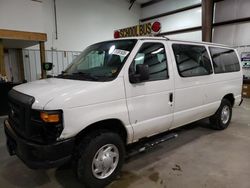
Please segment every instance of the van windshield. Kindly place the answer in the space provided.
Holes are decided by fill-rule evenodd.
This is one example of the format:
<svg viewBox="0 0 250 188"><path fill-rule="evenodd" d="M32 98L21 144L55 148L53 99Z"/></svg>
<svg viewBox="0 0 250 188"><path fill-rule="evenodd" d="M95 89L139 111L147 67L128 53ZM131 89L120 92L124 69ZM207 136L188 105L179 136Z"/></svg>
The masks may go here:
<svg viewBox="0 0 250 188"><path fill-rule="evenodd" d="M84 50L72 63L63 73L58 76L58 78L71 79L81 80L98 81L111 81L117 77L124 64L130 53L136 44L137 40L118 40L114 41L110 41L98 43L91 46Z"/></svg>

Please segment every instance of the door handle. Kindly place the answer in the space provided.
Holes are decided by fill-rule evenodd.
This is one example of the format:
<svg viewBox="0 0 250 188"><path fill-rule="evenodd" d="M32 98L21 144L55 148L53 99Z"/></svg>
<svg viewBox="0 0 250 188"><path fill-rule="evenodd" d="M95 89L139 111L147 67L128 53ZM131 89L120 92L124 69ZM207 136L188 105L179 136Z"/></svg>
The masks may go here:
<svg viewBox="0 0 250 188"><path fill-rule="evenodd" d="M171 93L173 92L169 93L169 102L172 103L173 103L173 93Z"/></svg>

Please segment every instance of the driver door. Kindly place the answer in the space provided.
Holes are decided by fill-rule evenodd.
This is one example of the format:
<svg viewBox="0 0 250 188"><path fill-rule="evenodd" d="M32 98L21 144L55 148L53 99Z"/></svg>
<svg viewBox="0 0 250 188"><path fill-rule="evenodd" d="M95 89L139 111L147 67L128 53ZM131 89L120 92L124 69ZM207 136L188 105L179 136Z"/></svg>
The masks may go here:
<svg viewBox="0 0 250 188"><path fill-rule="evenodd" d="M148 137L164 131L168 130L171 125L173 121L173 106L174 100L173 96L174 88L174 83L172 67L170 60L169 54L167 50L167 45L164 44L164 42L154 41L142 42L137 53L129 67L128 73L126 77L125 85L130 122L133 127L134 133L134 141L144 137ZM135 70L137 64L144 64L148 66L150 75L148 80L141 82L135 83L131 83L129 79L129 74L132 74L137 71Z"/></svg>

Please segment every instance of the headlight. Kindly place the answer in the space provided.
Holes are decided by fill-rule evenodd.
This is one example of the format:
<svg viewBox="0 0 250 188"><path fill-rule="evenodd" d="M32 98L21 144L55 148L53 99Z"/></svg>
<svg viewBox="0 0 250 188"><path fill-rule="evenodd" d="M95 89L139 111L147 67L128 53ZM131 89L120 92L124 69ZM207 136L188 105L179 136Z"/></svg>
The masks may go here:
<svg viewBox="0 0 250 188"><path fill-rule="evenodd" d="M31 113L31 124L30 131L33 136L32 137L34 140L45 143L51 143L56 141L60 136L64 128L63 111L61 110L37 110L33 109Z"/></svg>

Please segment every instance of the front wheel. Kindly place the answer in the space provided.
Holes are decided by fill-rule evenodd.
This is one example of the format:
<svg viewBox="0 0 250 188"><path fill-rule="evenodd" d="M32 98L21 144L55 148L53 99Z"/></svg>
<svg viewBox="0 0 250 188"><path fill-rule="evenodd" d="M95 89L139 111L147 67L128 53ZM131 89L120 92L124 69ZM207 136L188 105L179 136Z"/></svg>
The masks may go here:
<svg viewBox="0 0 250 188"><path fill-rule="evenodd" d="M213 129L220 130L226 129L230 123L232 115L232 106L230 102L226 99L222 99L221 104L219 108L216 113L212 116L210 118L210 122Z"/></svg>
<svg viewBox="0 0 250 188"><path fill-rule="evenodd" d="M124 144L121 138L118 134L110 132L102 131L101 132L92 134L83 139L82 143L80 144L79 151L79 156L78 161L76 167L76 173L78 177L86 187L95 188L103 187L107 185L113 181L119 173L121 168L123 164L125 153Z"/></svg>

